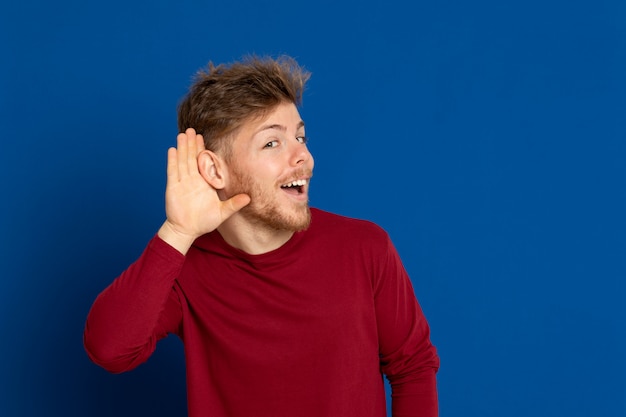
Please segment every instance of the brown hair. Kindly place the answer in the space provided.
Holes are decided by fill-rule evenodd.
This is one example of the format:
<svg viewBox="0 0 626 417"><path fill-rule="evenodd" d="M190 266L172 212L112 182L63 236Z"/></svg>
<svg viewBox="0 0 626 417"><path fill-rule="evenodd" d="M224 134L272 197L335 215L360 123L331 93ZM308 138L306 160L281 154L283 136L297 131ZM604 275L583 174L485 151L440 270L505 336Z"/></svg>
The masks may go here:
<svg viewBox="0 0 626 417"><path fill-rule="evenodd" d="M228 137L233 134L248 120L263 116L281 103L290 102L300 106L304 87L310 76L309 72L300 67L294 59L288 56L281 56L276 59L250 56L229 65L222 64L215 66L210 61L206 70L201 70L196 74L194 82L178 107L178 127L180 132L184 132L187 128L194 128L196 132L203 135L206 148L216 152L222 150L228 158L230 149Z"/></svg>

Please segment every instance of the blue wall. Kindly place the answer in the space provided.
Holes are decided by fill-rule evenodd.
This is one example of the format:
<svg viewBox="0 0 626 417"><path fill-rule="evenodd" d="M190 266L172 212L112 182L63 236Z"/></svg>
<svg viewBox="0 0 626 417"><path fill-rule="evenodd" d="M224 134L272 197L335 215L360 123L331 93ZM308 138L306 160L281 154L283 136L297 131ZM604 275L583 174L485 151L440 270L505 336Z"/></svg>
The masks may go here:
<svg viewBox="0 0 626 417"><path fill-rule="evenodd" d="M99 2L26 0L0 5L0 174L2 178L0 281L0 416L181 416L186 410L182 349L178 339L166 338L150 361L131 373L112 376L89 362L81 345L84 320L93 298L136 257L163 220L166 149L176 141L175 109L194 72L208 62L232 61L247 53L292 55L313 72L302 109L316 162L311 204L342 214L374 220L387 229L399 249L431 326L442 360L439 381L441 416L625 416L626 404L626 3L617 0L565 1L336 2L156 0Z"/></svg>

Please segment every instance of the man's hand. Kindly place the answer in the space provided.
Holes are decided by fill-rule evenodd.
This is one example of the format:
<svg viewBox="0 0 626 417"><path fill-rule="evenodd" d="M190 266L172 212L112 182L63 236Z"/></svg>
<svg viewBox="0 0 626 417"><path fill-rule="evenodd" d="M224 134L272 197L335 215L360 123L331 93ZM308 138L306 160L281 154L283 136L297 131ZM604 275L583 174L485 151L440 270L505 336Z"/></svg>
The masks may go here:
<svg viewBox="0 0 626 417"><path fill-rule="evenodd" d="M248 204L250 200L249 196L242 194L237 195L225 201L220 200L216 191L202 176L199 171L197 159L199 154L205 150L202 136L197 134L194 129L188 128L185 133L180 133L177 137L177 148L169 148L168 153L166 195L166 220L158 232L159 237L185 255L197 237L215 230L218 226L233 214Z"/></svg>

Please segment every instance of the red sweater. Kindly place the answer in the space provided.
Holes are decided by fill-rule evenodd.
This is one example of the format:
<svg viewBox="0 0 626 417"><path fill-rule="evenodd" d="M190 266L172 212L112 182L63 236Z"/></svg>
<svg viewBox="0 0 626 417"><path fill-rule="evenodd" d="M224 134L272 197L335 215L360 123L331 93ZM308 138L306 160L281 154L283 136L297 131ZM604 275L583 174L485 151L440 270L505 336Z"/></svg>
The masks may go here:
<svg viewBox="0 0 626 417"><path fill-rule="evenodd" d="M185 257L157 237L153 238L140 258L98 296L87 318L84 341L89 358L111 372L127 371L146 361L155 349L157 341L171 333L179 336L185 345L189 417L381 417L386 415L383 373L389 379L392 389L393 417L437 416L436 372L440 363L436 351L430 341L428 324L417 302L408 276L387 234L374 223L342 217L312 208L312 223L308 230L297 233L282 247L262 255L250 255L228 245L217 231L199 238Z"/></svg>

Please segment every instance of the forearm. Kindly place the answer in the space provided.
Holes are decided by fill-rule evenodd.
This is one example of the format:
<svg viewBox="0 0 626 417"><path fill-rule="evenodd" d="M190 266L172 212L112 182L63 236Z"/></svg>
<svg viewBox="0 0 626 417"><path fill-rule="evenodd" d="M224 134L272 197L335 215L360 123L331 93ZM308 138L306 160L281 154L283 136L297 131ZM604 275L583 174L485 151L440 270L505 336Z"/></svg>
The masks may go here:
<svg viewBox="0 0 626 417"><path fill-rule="evenodd" d="M157 325L175 280L179 273L184 257L157 237L151 241L142 255L108 287L96 299L87 317L84 334L84 344L90 359L112 372L122 372L133 368L147 359L154 349L157 339L164 336Z"/></svg>
<svg viewBox="0 0 626 417"><path fill-rule="evenodd" d="M395 381L391 383L392 396L392 417L438 417L438 399L436 381L436 370L433 368L426 368L417 375L414 375L401 381Z"/></svg>

